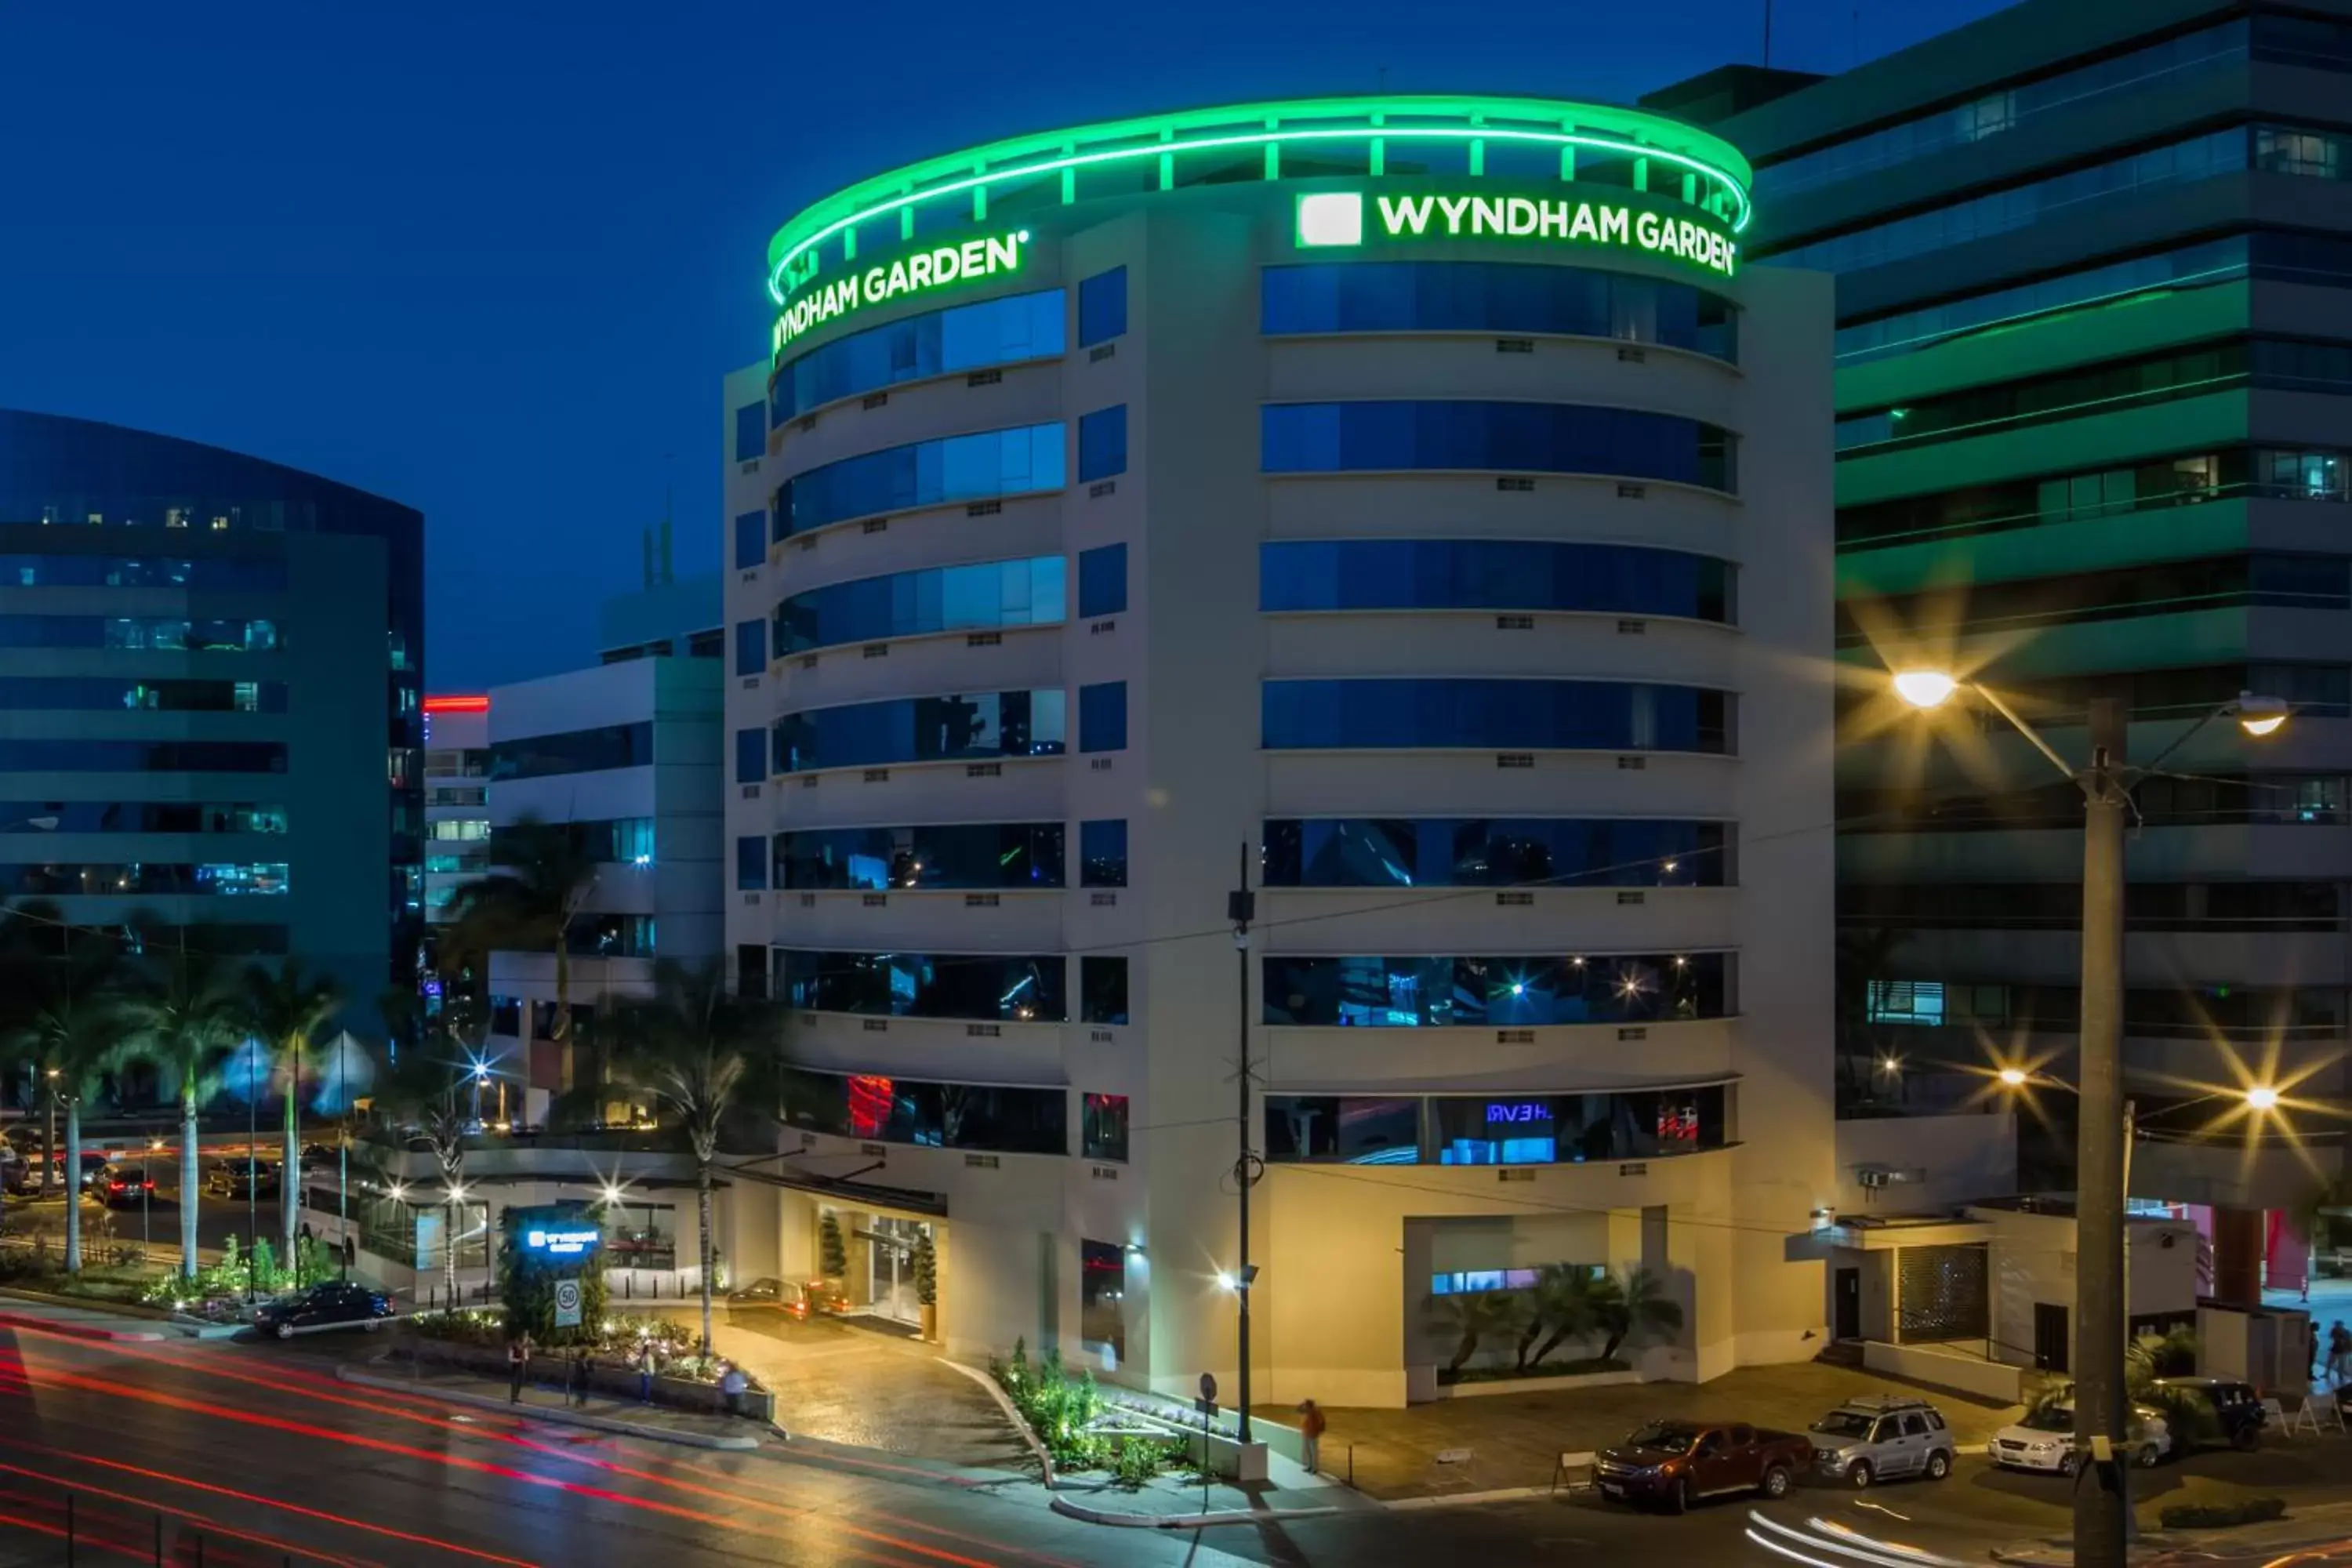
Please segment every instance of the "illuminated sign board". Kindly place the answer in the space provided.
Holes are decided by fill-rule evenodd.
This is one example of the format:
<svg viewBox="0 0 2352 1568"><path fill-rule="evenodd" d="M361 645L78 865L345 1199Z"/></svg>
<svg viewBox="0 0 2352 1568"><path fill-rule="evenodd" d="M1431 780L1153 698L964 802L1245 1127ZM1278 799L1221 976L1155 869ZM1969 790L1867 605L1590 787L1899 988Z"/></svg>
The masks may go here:
<svg viewBox="0 0 2352 1568"><path fill-rule="evenodd" d="M776 353L813 327L866 307L952 285L1020 271L1024 260L1031 234L1025 229L912 252L810 289L785 305L777 316L772 342Z"/></svg>
<svg viewBox="0 0 2352 1568"><path fill-rule="evenodd" d="M602 1232L593 1228L568 1228L564 1229L532 1227L523 1233L522 1241L526 1249L549 1256L579 1257L601 1245Z"/></svg>
<svg viewBox="0 0 2352 1568"><path fill-rule="evenodd" d="M1362 192L1324 192L1301 195L1297 203L1296 245L1302 248L1380 247L1422 240L1489 238L1544 247L1621 248L1665 257L1727 278L1736 272L1738 247L1730 235L1714 225L1608 200L1502 195L1377 195L1368 203Z"/></svg>
<svg viewBox="0 0 2352 1568"><path fill-rule="evenodd" d="M1487 1125L1548 1123L1553 1121L1552 1108L1547 1103L1540 1101L1489 1102L1485 1107L1485 1120Z"/></svg>

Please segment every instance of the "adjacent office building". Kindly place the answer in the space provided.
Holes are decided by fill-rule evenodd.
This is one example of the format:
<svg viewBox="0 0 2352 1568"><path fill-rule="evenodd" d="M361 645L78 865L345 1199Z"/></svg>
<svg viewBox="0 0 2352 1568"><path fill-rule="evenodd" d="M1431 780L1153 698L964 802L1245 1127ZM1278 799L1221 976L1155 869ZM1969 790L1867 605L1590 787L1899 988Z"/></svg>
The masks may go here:
<svg viewBox="0 0 2352 1568"><path fill-rule="evenodd" d="M0 411L0 898L50 900L74 921L109 925L144 913L170 933L184 928L233 957L292 954L333 976L354 1011L369 1011L388 984L413 984L422 913L422 518L415 510L312 474L173 437L36 413Z"/></svg>
<svg viewBox="0 0 2352 1568"><path fill-rule="evenodd" d="M1979 731L1946 719L1931 740L1884 689L1890 667L1943 665L1999 689L2069 757L2084 758L2088 700L2113 695L2129 706L2129 755L2150 760L2242 689L2294 702L2294 721L2267 742L2213 724L2142 784L2129 851L2125 1060L2146 1139L2134 1156L2134 1195L2192 1206L2219 1245L2216 1289L2246 1299L2265 1247L2258 1211L2293 1209L2342 1158L2331 1136L2298 1154L2273 1135L2249 1157L2235 1125L2219 1143L2199 1141L2218 1113L2206 1089L2293 1084L2292 1098L2341 1102L2347 1008L2347 773L2352 773L2352 558L2342 531L2352 481L2352 7L2172 0L2114 6L2034 0L1828 81L1732 69L1654 96L1654 105L1703 118L1756 161L1759 219L1747 235L1752 258L1836 272L1838 642L1849 673L1838 784L1840 909L1853 1059L1841 1092L1876 1111L1937 1098L1920 1063L2013 1059L2068 1079L2079 1011L2080 805L2075 790L1996 721ZM2053 1090L2038 1097L2054 1132L2026 1142L2029 1180L2070 1183L2073 1102ZM2272 1283L2296 1284L2305 1263L2291 1226L2269 1226Z"/></svg>
<svg viewBox="0 0 2352 1568"><path fill-rule="evenodd" d="M1253 104L1074 128L957 152L860 183L794 216L772 243L772 357L728 379L727 940L743 986L790 1005L781 1268L814 1270L828 1215L861 1309L917 1318L916 1253L931 1244L940 1334L964 1353L1045 1346L1174 1394L1234 1372L1236 1060L1246 1035L1256 1397L1380 1405L1433 1395L1453 1342L1424 1326L1449 1297L1524 1286L1543 1265L1649 1268L1687 1310L1685 1331L1640 1352L1654 1373L1690 1378L1819 1349L1821 1266L1783 1261L1782 1237L1831 1199L1831 775L1830 283L1748 263L1748 165L1725 142L1660 115L1557 100L1396 97ZM1258 896L1238 957L1225 900L1244 877Z"/></svg>

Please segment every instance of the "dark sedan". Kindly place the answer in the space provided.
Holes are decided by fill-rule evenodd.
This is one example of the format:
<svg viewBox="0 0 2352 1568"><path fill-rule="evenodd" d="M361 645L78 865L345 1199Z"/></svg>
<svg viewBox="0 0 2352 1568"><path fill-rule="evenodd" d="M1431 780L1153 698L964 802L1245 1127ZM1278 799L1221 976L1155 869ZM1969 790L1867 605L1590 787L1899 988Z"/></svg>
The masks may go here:
<svg viewBox="0 0 2352 1568"><path fill-rule="evenodd" d="M288 1340L299 1331L356 1326L372 1331L394 1314L394 1306L388 1297L354 1281L330 1281L276 1299L262 1306L256 1314L255 1327L263 1333Z"/></svg>
<svg viewBox="0 0 2352 1568"><path fill-rule="evenodd" d="M89 1190L103 1205L109 1207L133 1207L151 1200L154 1188L154 1182L137 1165L107 1163L98 1171L89 1184Z"/></svg>

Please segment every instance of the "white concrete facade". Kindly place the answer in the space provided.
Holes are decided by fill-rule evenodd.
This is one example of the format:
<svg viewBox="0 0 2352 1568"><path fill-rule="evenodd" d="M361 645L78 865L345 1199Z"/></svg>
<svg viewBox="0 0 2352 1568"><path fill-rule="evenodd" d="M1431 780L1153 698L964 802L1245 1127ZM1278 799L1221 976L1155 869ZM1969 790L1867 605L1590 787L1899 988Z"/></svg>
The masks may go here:
<svg viewBox="0 0 2352 1568"><path fill-rule="evenodd" d="M1819 276L1758 269L1722 279L1638 251L1575 251L1580 267L1706 289L1737 306L1738 361L1612 336L1471 330L1268 336L1260 330L1265 269L1370 257L1294 247L1294 185L1268 179L1072 202L1032 212L1018 275L873 307L801 332L782 362L890 321L993 297L1063 289L1067 350L793 409L755 457L730 449L726 517L768 512L780 485L847 458L955 435L1065 422L1067 482L990 502L905 507L769 539L756 561L728 552L726 622L772 621L780 601L825 586L936 566L1064 555L1071 601L1045 625L869 637L791 654L726 682L727 838L929 824L1058 824L1067 831L1059 885L1014 889L738 887L726 902L726 940L744 984L795 994L780 952L1066 957L1066 1021L793 1009L785 1037L793 1064L825 1075L1056 1091L1066 1099L1066 1153L1027 1153L788 1129L782 1171L815 1189L844 1176L930 1198L940 1228L940 1332L959 1355L1057 1346L1126 1380L1187 1395L1203 1370L1237 1385L1234 1300L1216 1277L1235 1263L1235 1032L1248 1018L1252 1147L1268 1148L1267 1097L1411 1103L1413 1163L1274 1160L1251 1201L1255 1397L1393 1406L1431 1383L1444 1350L1421 1325L1435 1277L1570 1263L1650 1268L1686 1310L1685 1332L1643 1357L1654 1374L1692 1379L1816 1353L1824 1330L1822 1269L1786 1247L1839 1193L1832 1116L1831 289ZM1244 854L1254 887L1270 819L1668 819L1729 825L1725 885L1464 887L1264 887L1239 994L1225 901ZM1737 610L1727 619L1476 607L1265 612L1260 547L1310 541L1533 541L1664 547L1734 564ZM1737 483L1719 489L1610 470L1266 472L1260 442L1266 405L1405 399L1639 410L1696 419L1736 437ZM1267 747L1261 721L1266 681L1438 678L1657 683L1736 693L1728 754L1643 747ZM1722 960L1727 1000L1705 1016L1374 1028L1266 1023L1268 960L1387 954ZM911 762L737 772L738 738L814 710L887 700L1055 688L1068 693L1069 746L1059 754ZM1505 1165L1441 1163L1440 1103L1482 1096L1568 1109L1568 1097L1721 1091L1721 1147L1673 1155ZM1080 478L1080 418L1125 405L1124 467L1098 480ZM1125 747L1086 752L1078 688L1126 682ZM1080 342L1081 283L1125 268L1125 329L1101 343ZM1081 617L1079 552L1126 545L1124 605ZM1081 823L1127 822L1125 884L1081 886ZM1085 1268L1122 1250L1118 1358L1083 1309ZM1124 1022L1084 1017L1082 959L1127 961ZM1086 1095L1126 1097L1124 1158L1085 1152ZM1416 245L1413 263L1536 261L1524 247L1468 238ZM806 1258L821 1194L781 1203L784 1265ZM765 361L727 378L726 419L769 395Z"/></svg>

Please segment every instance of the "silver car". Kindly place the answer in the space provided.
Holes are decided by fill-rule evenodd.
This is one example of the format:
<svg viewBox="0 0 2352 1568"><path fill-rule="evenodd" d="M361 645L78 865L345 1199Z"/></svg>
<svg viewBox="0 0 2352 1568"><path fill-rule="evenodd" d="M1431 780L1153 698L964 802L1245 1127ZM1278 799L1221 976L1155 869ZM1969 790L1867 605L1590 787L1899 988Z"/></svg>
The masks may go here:
<svg viewBox="0 0 2352 1568"><path fill-rule="evenodd" d="M1909 1396L1874 1395L1851 1399L1808 1428L1814 1444L1815 1468L1822 1477L1860 1489L1879 1481L1920 1474L1938 1481L1949 1474L1954 1462L1956 1447L1940 1412L1923 1400Z"/></svg>

